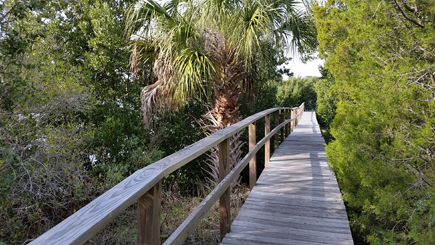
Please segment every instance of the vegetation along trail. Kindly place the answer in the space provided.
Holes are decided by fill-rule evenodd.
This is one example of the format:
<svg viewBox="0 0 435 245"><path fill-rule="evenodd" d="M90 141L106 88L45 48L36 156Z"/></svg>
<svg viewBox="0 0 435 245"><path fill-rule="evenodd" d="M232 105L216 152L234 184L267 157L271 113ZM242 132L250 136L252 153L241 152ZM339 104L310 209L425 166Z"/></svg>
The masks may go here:
<svg viewBox="0 0 435 245"><path fill-rule="evenodd" d="M434 105L435 91L435 2L431 0L328 0L324 1L262 0L196 0L159 2L130 0L49 1L45 0L3 0L0 8L0 244L27 244L135 172L215 132L267 108L296 106L304 102L306 110L315 110L326 145L326 156L336 176L346 208L354 240L363 244L435 244L435 147ZM162 183L161 242L165 240L218 182L217 172L218 152L215 148L166 177ZM133 205L89 241L93 244L136 243L136 207ZM216 205L186 241L193 244L213 244L219 242L218 209ZM326 61L320 69L321 77L294 78L290 69L278 69L297 54L306 61L316 54ZM232 206L239 208L247 196L248 174L245 170L233 185ZM232 166L248 151L248 133L243 131L232 138ZM258 174L264 169L264 151L257 154ZM264 121L258 121L256 135L264 135ZM291 76L283 82L282 74Z"/></svg>

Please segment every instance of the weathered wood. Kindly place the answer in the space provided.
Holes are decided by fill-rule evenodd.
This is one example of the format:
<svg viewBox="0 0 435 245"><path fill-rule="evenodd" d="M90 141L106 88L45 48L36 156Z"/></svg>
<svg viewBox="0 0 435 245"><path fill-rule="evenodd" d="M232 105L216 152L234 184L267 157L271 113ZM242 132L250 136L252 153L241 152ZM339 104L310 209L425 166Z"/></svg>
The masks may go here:
<svg viewBox="0 0 435 245"><path fill-rule="evenodd" d="M270 157L270 140L268 140L265 144L265 167L269 161ZM270 115L266 115L265 118L265 136L267 136L270 132Z"/></svg>
<svg viewBox="0 0 435 245"><path fill-rule="evenodd" d="M278 111L284 108L273 108L253 115L239 122L217 132L171 155L164 158L157 162L135 172L127 178L63 221L36 239L31 242L31 244L82 244L120 214L128 207L135 202L152 188L163 178L212 148L232 135L242 130L249 125L259 119L267 115Z"/></svg>
<svg viewBox="0 0 435 245"><path fill-rule="evenodd" d="M285 136L285 127L283 127L280 131L280 137L281 137L280 141L281 143L284 142ZM280 121L281 123L285 121L285 109L282 109L281 111L280 109L281 119Z"/></svg>
<svg viewBox="0 0 435 245"><path fill-rule="evenodd" d="M278 149L279 145L279 136L280 135L276 134L274 136L274 151L276 151ZM275 122L274 126L276 127L279 123L279 111L277 111L279 110L275 111L274 116Z"/></svg>
<svg viewBox="0 0 435 245"><path fill-rule="evenodd" d="M292 123L291 122L287 124L288 130L289 131L289 135L292 133L291 129L291 125ZM290 108L288 111L288 115L290 119L293 118L292 113L291 114L292 110Z"/></svg>
<svg viewBox="0 0 435 245"><path fill-rule="evenodd" d="M292 131L291 130L291 122L287 124L286 127L288 132L287 136L287 138L289 134L290 135ZM292 116L292 112L291 114L292 110L290 109L288 110L287 111L288 118L290 118L291 120Z"/></svg>
<svg viewBox="0 0 435 245"><path fill-rule="evenodd" d="M301 106L301 110L294 110L291 120L285 121L296 125L299 124L274 153L251 192L238 215L232 224L232 231L226 235L221 244L255 244L259 243L276 244L353 244L345 207L336 180L327 163L324 148L324 141L321 143L321 134L313 112L304 112ZM303 136L303 144L298 143Z"/></svg>
<svg viewBox="0 0 435 245"><path fill-rule="evenodd" d="M155 245L160 244L160 221L161 199L161 189L162 181L159 181L157 184L141 197L138 200L138 225L137 244L144 245Z"/></svg>
<svg viewBox="0 0 435 245"><path fill-rule="evenodd" d="M256 156L255 156L250 160L249 165L249 181L250 189L252 190L255 185L257 177L256 164ZM256 135L255 124L250 124L249 127L249 150L251 150L255 147L256 143Z"/></svg>
<svg viewBox="0 0 435 245"><path fill-rule="evenodd" d="M249 208L245 209L241 213L241 217L234 221L234 223L241 221L251 220L258 219L264 220L264 222L271 221L277 224L283 225L285 227L297 227L304 228L308 230L319 230L328 231L332 233L336 233L337 232L341 233L346 234L350 233L349 224L347 220L340 219L327 217L313 217L305 216L301 214L288 214L284 215L279 213L268 213L266 216L263 212ZM257 205L262 205L262 202L258 202ZM283 204L281 208L287 209ZM320 207L309 207L313 209ZM324 209L321 210L324 212Z"/></svg>
<svg viewBox="0 0 435 245"><path fill-rule="evenodd" d="M293 132L295 128L295 121L292 121L290 124L290 133L294 133ZM291 118L294 118L296 114L296 111L293 109L291 109Z"/></svg>
<svg viewBox="0 0 435 245"><path fill-rule="evenodd" d="M285 134L284 133L284 138L285 138L289 135L288 126L287 128L288 124L286 124L284 128ZM289 109L285 109L284 112L284 120L285 120L289 119L289 115L288 113Z"/></svg>
<svg viewBox="0 0 435 245"><path fill-rule="evenodd" d="M233 168L230 172L210 193L187 218L172 234L165 242L164 245L177 244L182 244L184 240L188 235L197 225L214 204L217 200L230 185L240 174L243 169L247 166L250 161L261 148L265 143L268 140L280 130L287 122L285 122L278 125L265 137L257 143L239 163L236 167Z"/></svg>
<svg viewBox="0 0 435 245"><path fill-rule="evenodd" d="M228 187L220 197L220 205L219 209L220 217L220 235L221 241L227 233L231 231L230 224L231 219L230 214L230 187ZM219 181L222 181L227 175L230 171L230 139L228 138L219 144Z"/></svg>
<svg viewBox="0 0 435 245"><path fill-rule="evenodd" d="M238 222L234 226L235 232L240 231L248 232L253 235L258 236L270 238L278 238L292 240L298 240L306 242L318 243L325 244L338 244L337 241L347 241L351 240L347 234L333 233L326 231L313 231L309 230L290 227L286 227L285 224L280 226L272 224L267 224L258 225L258 222L262 222L262 220L253 220L253 222ZM269 231L266 233L258 233L256 228L265 228Z"/></svg>
<svg viewBox="0 0 435 245"><path fill-rule="evenodd" d="M36 239L31 242L31 244L82 244L95 234L132 204L136 201L165 176L171 173L207 151L233 134L242 130L250 124L263 117L280 109L281 108L273 108L253 115L239 122L217 132L171 155L166 157L155 163L137 171L114 187L107 191L87 205Z"/></svg>

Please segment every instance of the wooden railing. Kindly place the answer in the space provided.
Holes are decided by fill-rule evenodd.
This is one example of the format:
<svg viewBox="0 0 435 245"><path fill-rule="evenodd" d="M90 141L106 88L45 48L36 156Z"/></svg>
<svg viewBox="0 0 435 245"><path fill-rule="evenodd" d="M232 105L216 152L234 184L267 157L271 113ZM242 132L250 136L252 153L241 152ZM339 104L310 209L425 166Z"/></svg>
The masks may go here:
<svg viewBox="0 0 435 245"><path fill-rule="evenodd" d="M250 188L252 189L256 182L256 154L263 145L265 146L265 164L269 163L270 153L270 138L280 131L280 138L275 136L274 149L278 148L279 142L289 135L298 123L304 111L304 103L296 108L273 108L260 112L215 133L199 141L136 172L54 227L29 244L83 244L128 207L138 201L138 225L137 244L160 244L160 212L162 180L163 178L217 145L219 150L219 174L220 182L211 192L165 242L164 244L182 244L189 234L216 202L220 198L220 226L221 240L230 230L230 185L239 175L249 162ZM230 155L229 141L231 136L249 126L249 153L230 171L229 167ZM255 121L265 117L265 137L256 144L255 129ZM274 112L275 128L270 131L270 116Z"/></svg>

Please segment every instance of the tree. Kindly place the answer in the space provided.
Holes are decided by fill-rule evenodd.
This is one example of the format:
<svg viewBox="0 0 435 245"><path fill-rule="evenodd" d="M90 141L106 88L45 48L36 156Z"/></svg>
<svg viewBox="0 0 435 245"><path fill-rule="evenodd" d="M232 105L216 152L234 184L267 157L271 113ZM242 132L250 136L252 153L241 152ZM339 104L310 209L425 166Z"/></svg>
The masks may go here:
<svg viewBox="0 0 435 245"><path fill-rule="evenodd" d="M124 35L124 13L127 5L133 1L55 1L33 0L6 0L0 6L0 49L0 243L21 244L47 230L86 204L102 192L116 184L134 171L160 158L163 154L156 145L151 145L153 135L143 127L138 96L144 84L140 79L133 80L127 66L129 57L128 40Z"/></svg>
<svg viewBox="0 0 435 245"><path fill-rule="evenodd" d="M316 107L316 93L314 90L314 88L317 83L319 79L317 77L313 77L299 78L292 77L285 81L281 82L278 86L277 92L276 96L280 106L284 107L290 105L295 105L293 106L299 105L304 102L306 110L314 110Z"/></svg>
<svg viewBox="0 0 435 245"><path fill-rule="evenodd" d="M135 73L144 64L152 63L152 83L142 90L142 107L145 121L149 120L152 111L170 105L177 107L191 97L211 99L212 103L211 113L219 129L237 121L239 116L239 97L242 84L247 85L252 81L251 69L259 60L271 58L267 56L267 50L263 49L265 43L270 48L283 48L279 43L290 39L293 49L302 53L316 44L315 31L309 14L297 8L295 1L217 1L213 0L205 1L171 1L162 6L152 0L142 3L131 15L131 27L140 22L144 30L134 43L131 59L131 68Z"/></svg>
<svg viewBox="0 0 435 245"><path fill-rule="evenodd" d="M334 78L325 67L320 67L320 71L322 75L320 79L315 85L315 90L317 97L316 104L316 114L318 121L321 126L322 135L325 140L327 144L333 139L330 128L332 123L335 116L336 106L336 100L332 92L334 84Z"/></svg>
<svg viewBox="0 0 435 245"><path fill-rule="evenodd" d="M94 102L85 81L89 78L89 73L83 71L81 66L74 66L64 59L63 53L65 42L56 35L59 22L52 14L53 5L43 1L6 1L2 7L2 16L0 44L1 50L0 75L0 223L0 243L5 242L13 244L23 243L27 239L51 227L93 198L96 192L92 184L92 176L82 168L87 156L83 149L87 148L92 135L90 128L82 121L82 115L88 113Z"/></svg>
<svg viewBox="0 0 435 245"><path fill-rule="evenodd" d="M342 1L329 1L314 8L319 40L319 52L326 60L325 65L335 79L333 91L334 97L338 99L336 114L331 129L335 140L326 147L329 162L333 165L348 209L353 230L363 235L365 240L375 244L431 244L435 242L433 222L435 206L434 192L435 180L433 145L435 141L434 100L435 85L433 70L435 47L433 43L435 20L435 1L367 1L346 0Z"/></svg>

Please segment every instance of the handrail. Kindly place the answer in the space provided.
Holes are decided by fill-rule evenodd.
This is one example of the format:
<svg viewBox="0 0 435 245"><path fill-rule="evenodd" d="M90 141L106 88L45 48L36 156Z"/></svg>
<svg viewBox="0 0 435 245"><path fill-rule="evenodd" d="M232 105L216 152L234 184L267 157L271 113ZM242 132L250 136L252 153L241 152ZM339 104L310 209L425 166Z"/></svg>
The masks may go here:
<svg viewBox="0 0 435 245"><path fill-rule="evenodd" d="M229 185L250 161L250 169L255 168L255 153L281 129L281 141L293 131L304 111L304 102L297 108L273 108L254 114L239 122L225 128L179 151L135 172L124 180L106 192L51 229L34 240L29 244L82 244L103 228L107 224L137 200L139 204L138 231L138 244L159 244L160 232L157 228L159 224L160 212L161 180L165 177L215 146L219 144L220 177L221 181L174 233L168 239L164 244L178 244L182 243L190 231L194 229L199 221L214 204L220 196L221 200L221 239L230 230L229 205ZM255 122L266 116L266 121L269 125L266 130L266 135L261 141L254 145L250 145L250 151L237 165L230 173L229 169L229 138L249 125L250 131L253 127L254 136L250 134L250 142L255 140ZM275 124L277 124L277 115L281 114L283 119L271 132L267 132L270 125L270 115L275 112ZM275 137L275 149L277 146L277 137ZM256 180L252 184L252 178L250 178L252 188Z"/></svg>

